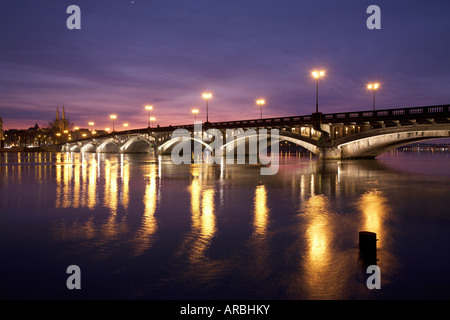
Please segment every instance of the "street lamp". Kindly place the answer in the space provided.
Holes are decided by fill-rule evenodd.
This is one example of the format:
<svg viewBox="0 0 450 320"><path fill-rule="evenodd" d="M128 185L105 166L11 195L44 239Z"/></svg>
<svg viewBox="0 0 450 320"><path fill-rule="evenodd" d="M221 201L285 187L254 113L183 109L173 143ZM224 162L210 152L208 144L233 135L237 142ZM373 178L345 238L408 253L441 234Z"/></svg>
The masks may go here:
<svg viewBox="0 0 450 320"><path fill-rule="evenodd" d="M94 122L90 122L88 123L90 127L90 131L92 131L92 126L96 125L95 124Z"/></svg>
<svg viewBox="0 0 450 320"><path fill-rule="evenodd" d="M148 126L149 128L151 124L150 122L150 118L151 110L153 110L153 106L149 105L148 105L146 106L145 107L145 108L148 112Z"/></svg>
<svg viewBox="0 0 450 320"><path fill-rule="evenodd" d="M196 121L196 116L199 112L199 110L197 109L192 109L192 113L194 114L194 125Z"/></svg>
<svg viewBox="0 0 450 320"><path fill-rule="evenodd" d="M312 71L312 75L316 80L316 113L318 113L318 90L319 78L321 78L325 76L325 71L321 70L320 71L314 70L316 71Z"/></svg>
<svg viewBox="0 0 450 320"><path fill-rule="evenodd" d="M256 104L260 106L260 110L261 120L262 118L262 107L265 103L265 100L263 99L258 99L256 102Z"/></svg>
<svg viewBox="0 0 450 320"><path fill-rule="evenodd" d="M114 114L112 115L110 115L110 117L112 120L113 127L112 132L114 132L114 120L118 117Z"/></svg>
<svg viewBox="0 0 450 320"><path fill-rule="evenodd" d="M375 83L371 84L368 84L367 87L368 89L373 91L373 109L375 112L375 92L379 87L379 83Z"/></svg>
<svg viewBox="0 0 450 320"><path fill-rule="evenodd" d="M123 125L125 129L126 130L129 125L128 123L124 123Z"/></svg>
<svg viewBox="0 0 450 320"><path fill-rule="evenodd" d="M209 120L208 109L208 101L212 96L212 94L210 93L203 93L202 96L205 100L206 98L206 120L207 124Z"/></svg>
<svg viewBox="0 0 450 320"><path fill-rule="evenodd" d="M156 118L154 117L150 117L149 119L150 123L152 121L156 121ZM150 126L149 125L149 127L150 127Z"/></svg>

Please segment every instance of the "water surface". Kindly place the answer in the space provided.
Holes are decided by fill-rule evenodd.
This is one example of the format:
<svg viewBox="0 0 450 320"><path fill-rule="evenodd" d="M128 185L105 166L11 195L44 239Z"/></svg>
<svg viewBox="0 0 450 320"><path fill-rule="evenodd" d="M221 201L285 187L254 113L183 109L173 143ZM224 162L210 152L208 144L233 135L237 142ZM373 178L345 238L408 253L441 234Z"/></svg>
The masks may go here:
<svg viewBox="0 0 450 320"><path fill-rule="evenodd" d="M149 155L18 153L0 154L0 297L4 299L283 299L450 299L450 252L447 247L450 240L450 158L448 153L406 153L392 152L374 160L322 161L302 155L282 156L279 172L273 176L261 176L259 167L251 165L173 165L169 158L159 158ZM366 267L359 258L358 231L377 232L377 263L381 271L381 290L368 290ZM68 290L66 269L70 264L81 267L81 290Z"/></svg>

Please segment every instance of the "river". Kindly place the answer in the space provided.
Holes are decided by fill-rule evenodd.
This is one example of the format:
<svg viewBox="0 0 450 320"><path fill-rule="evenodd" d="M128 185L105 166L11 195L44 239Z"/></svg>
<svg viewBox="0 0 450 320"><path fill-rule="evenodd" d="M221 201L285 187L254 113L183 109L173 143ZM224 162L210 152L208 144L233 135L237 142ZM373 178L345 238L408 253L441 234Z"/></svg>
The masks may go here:
<svg viewBox="0 0 450 320"><path fill-rule="evenodd" d="M188 164L174 165L169 158L149 155L70 153L0 153L0 295L2 299L263 299L285 300L341 299L450 299L450 209L450 152L423 153L394 151L373 160L320 161L305 154L282 155L277 175L261 176L258 165ZM360 231L376 232L377 238L377 264L381 289L369 289L367 267L359 257L358 236ZM79 266L81 289L69 290L66 285L68 277L67 266Z"/></svg>

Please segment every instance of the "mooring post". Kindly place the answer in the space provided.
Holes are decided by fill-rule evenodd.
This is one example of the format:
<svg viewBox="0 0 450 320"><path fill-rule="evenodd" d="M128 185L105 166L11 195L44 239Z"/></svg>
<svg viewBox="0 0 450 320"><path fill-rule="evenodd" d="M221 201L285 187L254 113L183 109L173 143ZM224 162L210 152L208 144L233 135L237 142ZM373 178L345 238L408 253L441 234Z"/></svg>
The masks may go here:
<svg viewBox="0 0 450 320"><path fill-rule="evenodd" d="M364 261L365 262L369 264L376 264L377 258L377 241L378 241L376 233L367 231L360 231L359 234L359 248L361 257Z"/></svg>

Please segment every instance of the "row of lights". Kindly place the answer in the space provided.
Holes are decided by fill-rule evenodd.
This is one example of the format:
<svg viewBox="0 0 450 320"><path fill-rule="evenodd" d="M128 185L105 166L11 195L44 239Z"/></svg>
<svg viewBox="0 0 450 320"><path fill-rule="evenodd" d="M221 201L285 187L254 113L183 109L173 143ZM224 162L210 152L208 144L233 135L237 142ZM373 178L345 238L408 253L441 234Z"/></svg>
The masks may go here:
<svg viewBox="0 0 450 320"><path fill-rule="evenodd" d="M325 70L313 70L312 73L312 77L316 79L316 113L318 113L318 93L319 79L325 76ZM208 92L202 94L202 96L206 101L206 122L209 123L209 101L212 97L212 94ZM378 83L372 83L367 85L368 89L373 91L373 108L375 111L375 91L379 88L380 84ZM151 121L155 121L156 119L155 117L151 117L151 112L153 109L153 105L146 105L145 108L148 112L148 127L151 128ZM262 108L265 103L265 99L257 99L256 103L260 108L260 115L261 119L263 118L262 113ZM109 116L112 121L113 127L113 133L115 128L114 125L116 118L117 120L117 115L113 114ZM194 121L196 121L196 117L199 112L199 109L192 109L192 113L194 114ZM92 127L96 123L92 122L88 122L90 127L92 132ZM122 125L126 128L129 126L126 122ZM109 127L104 130L109 131Z"/></svg>
<svg viewBox="0 0 450 320"><path fill-rule="evenodd" d="M210 93L203 93L202 96L206 101L206 122L210 121L209 120L209 110L208 101L212 98L212 94ZM148 126L150 129L151 125L151 121L155 121L156 119L155 117L151 117L151 111L153 110L153 106L151 105L146 105L144 109L148 111ZM112 121L113 128L113 132L114 132L115 126L115 121L117 118L117 114L113 114L109 116ZM261 119L262 117L262 105L264 105L266 100L260 99L255 102L261 106ZM194 115L194 121L196 121L196 117L199 112L199 109L192 109L191 111ZM89 122L89 126L90 126L92 131L92 126L96 123L92 122ZM128 127L128 123L124 123L123 125L125 128ZM106 131L109 131L109 128L106 128Z"/></svg>
<svg viewBox="0 0 450 320"><path fill-rule="evenodd" d="M153 106L151 105L146 105L144 109L148 111L148 125L149 129L151 127L151 123L152 121L156 121L156 117L151 117L151 111L153 110ZM207 123L208 121L208 99L212 98L212 93L203 93L203 99L204 97L207 101ZM115 129L115 121L117 118L117 114L113 114L109 116L112 121L113 129L113 133ZM199 112L199 110L197 109L192 109L192 113L193 113L195 117L195 122L196 120L196 116ZM90 126L92 131L92 126L96 123L92 122L89 122L89 126ZM126 129L129 125L128 123L124 123L123 125ZM109 127L104 130L109 131Z"/></svg>
<svg viewBox="0 0 450 320"><path fill-rule="evenodd" d="M312 77L316 79L316 113L318 113L318 92L319 78L323 78L325 75L325 71L323 70L316 70L312 71ZM367 85L367 89L372 90L373 92L373 110L375 110L375 92L380 86L380 84L378 83L371 83Z"/></svg>

